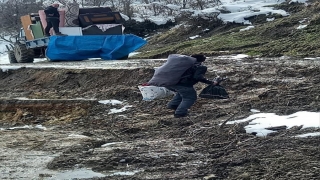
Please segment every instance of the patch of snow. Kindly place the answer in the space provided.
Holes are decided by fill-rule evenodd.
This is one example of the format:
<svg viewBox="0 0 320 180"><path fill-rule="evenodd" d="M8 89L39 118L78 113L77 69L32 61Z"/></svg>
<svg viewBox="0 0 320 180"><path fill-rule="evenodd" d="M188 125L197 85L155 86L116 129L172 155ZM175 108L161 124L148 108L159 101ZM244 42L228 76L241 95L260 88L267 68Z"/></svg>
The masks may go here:
<svg viewBox="0 0 320 180"><path fill-rule="evenodd" d="M301 137L302 138L314 136L320 136L320 132L315 132L313 133L308 133L295 136L296 137Z"/></svg>
<svg viewBox="0 0 320 180"><path fill-rule="evenodd" d="M299 21L299 23L303 23L307 21L307 18L303 18L305 19Z"/></svg>
<svg viewBox="0 0 320 180"><path fill-rule="evenodd" d="M10 70L14 70L22 68L21 66L1 66L0 69L2 69L2 72L6 72Z"/></svg>
<svg viewBox="0 0 320 180"><path fill-rule="evenodd" d="M174 18L167 18L167 16L159 17L161 16L151 16L153 13L152 8L157 7L164 7L171 10L171 14L180 14L184 12L191 13L191 17L200 17L206 19L217 16L226 23L229 22L241 23L251 25L250 21L245 19L250 17L259 15L263 14L267 15L274 14L280 14L283 16L289 16L289 13L283 10L279 9L275 9L267 6L278 4L285 2L285 0L253 0L239 1L221 0L222 5L216 6L210 6L209 4L202 10L195 10L187 6L184 10L181 5L170 4L166 4L162 2L155 2L147 4L135 2L130 5L136 11L133 14L133 18L137 21L142 22L146 20L149 20L158 24L165 24L169 20L174 20ZM224 11L228 11L231 13L221 13L222 9ZM302 3L307 1L301 0L298 1Z"/></svg>
<svg viewBox="0 0 320 180"><path fill-rule="evenodd" d="M320 112L310 112L302 111L286 116L280 116L273 113L262 113L254 114L246 118L238 120L228 122L227 124L232 124L244 122L249 122L249 125L245 126L245 129L247 133L253 133L253 132L257 133L257 136L265 136L270 133L275 131L265 129L265 128L272 127L283 126L287 126L287 128L290 128L294 126L298 126L303 125L303 129L306 128L319 127L320 125Z"/></svg>
<svg viewBox="0 0 320 180"><path fill-rule="evenodd" d="M133 107L130 105L126 105L128 106L125 106L119 109L114 108L109 110L111 111L107 114L114 114L123 112L127 110L127 108Z"/></svg>
<svg viewBox="0 0 320 180"><path fill-rule="evenodd" d="M32 126L26 125L24 126L20 126L8 128L9 130L22 129L32 129Z"/></svg>
<svg viewBox="0 0 320 180"><path fill-rule="evenodd" d="M53 176L49 178L50 180L63 179L71 179L90 178L105 177L106 175L99 173L93 171L89 169L75 169L73 170L65 171L54 174Z"/></svg>
<svg viewBox="0 0 320 180"><path fill-rule="evenodd" d="M258 113L262 111L255 109L250 109L250 111L254 113Z"/></svg>
<svg viewBox="0 0 320 180"><path fill-rule="evenodd" d="M310 58L312 57L303 58L306 60L319 60L320 58L320 57L314 57Z"/></svg>
<svg viewBox="0 0 320 180"><path fill-rule="evenodd" d="M7 51L6 45L12 44L10 42L4 41L7 40L9 41L13 39L9 39L11 38L8 36L4 36L4 38L6 40L1 40L0 41L0 54L5 53L3 52Z"/></svg>
<svg viewBox="0 0 320 180"><path fill-rule="evenodd" d="M189 37L189 39L193 39L191 40L201 37L200 35L197 35Z"/></svg>
<svg viewBox="0 0 320 180"><path fill-rule="evenodd" d="M295 29L303 29L307 27L307 25L300 25Z"/></svg>
<svg viewBox="0 0 320 180"><path fill-rule="evenodd" d="M276 4L281 2L277 1L279 2L273 1L259 1L249 0L244 2L240 1L235 2L223 5L224 6L220 7L232 13L221 14L217 17L221 18L224 22L231 22L247 24L251 24L252 23L244 18L247 18L263 14L280 14L283 16L287 16L289 15L286 11L282 10L276 10L271 7L266 7L267 5L271 5Z"/></svg>
<svg viewBox="0 0 320 180"><path fill-rule="evenodd" d="M248 27L241 29L240 30L240 31L244 31L249 30L254 28L254 26L248 26Z"/></svg>
<svg viewBox="0 0 320 180"><path fill-rule="evenodd" d="M47 130L47 128L41 125L36 125L35 128L42 129L43 130Z"/></svg>
<svg viewBox="0 0 320 180"><path fill-rule="evenodd" d="M140 17L133 17L132 19L138 22L144 22L145 20L145 18L143 18L139 16Z"/></svg>
<svg viewBox="0 0 320 180"><path fill-rule="evenodd" d="M172 21L174 21L174 17L168 17L170 16L165 17L157 16L151 16L147 18L149 20L154 23L158 25L163 25L167 23L167 22L171 20Z"/></svg>
<svg viewBox="0 0 320 180"><path fill-rule="evenodd" d="M70 138L90 138L88 136L75 134L71 134L67 136Z"/></svg>
<svg viewBox="0 0 320 180"><path fill-rule="evenodd" d="M140 52L133 52L129 54L129 57L132 57L138 54L140 54Z"/></svg>
<svg viewBox="0 0 320 180"><path fill-rule="evenodd" d="M135 171L131 171L117 172L114 173L110 176L117 176L115 175L126 176L131 176L139 172L141 172L137 170Z"/></svg>
<svg viewBox="0 0 320 180"><path fill-rule="evenodd" d="M294 3L305 3L309 0L291 0L289 3L289 4Z"/></svg>
<svg viewBox="0 0 320 180"><path fill-rule="evenodd" d="M130 19L127 15L120 13L121 17L126 21L128 21Z"/></svg>
<svg viewBox="0 0 320 180"><path fill-rule="evenodd" d="M8 56L3 44L0 43L0 62L1 64L5 64L9 63L9 61Z"/></svg>
<svg viewBox="0 0 320 180"><path fill-rule="evenodd" d="M101 145L102 148L110 146L117 144L121 144L124 142L111 142L113 143L108 143Z"/></svg>
<svg viewBox="0 0 320 180"><path fill-rule="evenodd" d="M113 105L120 104L124 103L118 100L101 100L97 102L100 102L98 103L105 104L111 104Z"/></svg>
<svg viewBox="0 0 320 180"><path fill-rule="evenodd" d="M12 130L27 129L32 129L37 128L38 129L47 130L47 128L42 126L43 125L30 126L32 125L25 125L23 126L19 126L7 128L7 130ZM1 128L4 130L6 129Z"/></svg>
<svg viewBox="0 0 320 180"><path fill-rule="evenodd" d="M273 18L267 18L266 21L269 22L274 21L275 20L274 16Z"/></svg>
<svg viewBox="0 0 320 180"><path fill-rule="evenodd" d="M231 56L231 58L236 59L241 59L249 57L249 55L243 54L238 54L234 56Z"/></svg>
<svg viewBox="0 0 320 180"><path fill-rule="evenodd" d="M177 5L171 4L167 4L166 7L168 7L168 8L173 10L177 10L181 9L181 7Z"/></svg>

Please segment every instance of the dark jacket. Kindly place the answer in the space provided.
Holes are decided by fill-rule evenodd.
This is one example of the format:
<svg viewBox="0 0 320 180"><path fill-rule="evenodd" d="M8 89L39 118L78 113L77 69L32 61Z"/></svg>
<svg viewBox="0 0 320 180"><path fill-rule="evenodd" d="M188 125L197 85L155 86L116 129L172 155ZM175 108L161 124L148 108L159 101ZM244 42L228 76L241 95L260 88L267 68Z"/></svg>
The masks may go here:
<svg viewBox="0 0 320 180"><path fill-rule="evenodd" d="M44 11L46 15L46 18L58 18L59 20L60 15L58 11L58 8L52 7L54 6L51 6L47 7Z"/></svg>
<svg viewBox="0 0 320 180"><path fill-rule="evenodd" d="M196 59L190 56L178 54L170 54L166 62L160 67L156 69L154 74L152 78L148 81L148 84L155 86L165 87L166 86L176 85L181 79L181 76L191 67L196 63Z"/></svg>
<svg viewBox="0 0 320 180"><path fill-rule="evenodd" d="M207 70L207 67L200 64L197 64L187 70L182 76L181 79L177 85L188 86L192 86L199 82L200 82L208 84L212 84L212 81L209 80L204 77L205 74Z"/></svg>

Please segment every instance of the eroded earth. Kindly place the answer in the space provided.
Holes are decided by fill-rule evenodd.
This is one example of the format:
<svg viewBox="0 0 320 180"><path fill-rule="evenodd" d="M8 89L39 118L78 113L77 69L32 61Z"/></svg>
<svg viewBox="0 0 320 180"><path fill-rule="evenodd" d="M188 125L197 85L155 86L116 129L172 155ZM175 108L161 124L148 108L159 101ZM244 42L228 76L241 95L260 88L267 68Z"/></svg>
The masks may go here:
<svg viewBox="0 0 320 180"><path fill-rule="evenodd" d="M244 127L247 123L229 124L225 122L246 117L253 114L252 109L285 115L301 111L320 112L319 98L320 82L319 59L294 59L290 58L272 59L246 58L240 59L231 57L212 57L205 62L209 70L206 77L213 78L218 75L229 78L223 84L231 98L226 100L199 99L192 108L190 116L185 118L173 118L173 112L165 108L169 99L142 101L142 97L137 86L151 79L155 67L160 66L165 60L133 60L108 63L100 62L74 62L70 63L54 62L45 62L36 64L23 64L21 69L8 65L0 73L0 162L0 179L179 179L309 179L319 179L320 169L319 159L320 159L319 137L298 138L294 136L306 132L320 132L318 128L301 129L299 126L288 129L280 129L276 132L264 137L260 137L246 133ZM101 103L105 100L118 100L123 104ZM199 84L195 87L199 92L207 85ZM127 108L116 114L115 109ZM77 65L76 70L72 65Z"/></svg>

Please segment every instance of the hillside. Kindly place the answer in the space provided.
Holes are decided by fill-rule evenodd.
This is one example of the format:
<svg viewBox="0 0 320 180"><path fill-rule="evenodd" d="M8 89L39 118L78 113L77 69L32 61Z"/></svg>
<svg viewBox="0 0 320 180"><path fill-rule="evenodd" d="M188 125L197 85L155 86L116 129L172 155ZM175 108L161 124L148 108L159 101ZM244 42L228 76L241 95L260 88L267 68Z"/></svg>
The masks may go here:
<svg viewBox="0 0 320 180"><path fill-rule="evenodd" d="M71 63L56 63L61 65L62 69L46 68L22 68L0 72L0 127L1 179L31 179L40 180L63 179L95 180L146 179L162 180L173 179L190 179L201 180L206 179L229 180L266 179L302 179L317 180L320 172L319 155L319 136L306 137L310 133L319 134L319 113L320 109L319 96L320 81L319 60L269 59L235 59L231 57L223 58L210 58L205 62L209 70L206 77L213 78L217 74L230 77L223 85L230 95L230 99L218 100L199 98L196 103L190 110L190 116L185 118L173 118L174 112L165 108L169 98L151 101L143 101L137 85L149 80L153 73L155 67L163 64L163 60L128 61L115 67L115 63L107 63L97 62L93 65L99 65L105 69L98 69L89 62L76 62L74 66L88 67L84 69L72 69ZM267 126L274 131L263 136L254 136L261 131L255 128L255 133L247 132L249 122L230 124L225 122L241 119L253 115L258 115L266 113L276 113L268 119ZM305 115L293 127L280 124L275 126L269 125L271 121L286 117L283 123L295 121L298 111L307 111L315 113L317 117ZM195 87L199 92L206 84L199 84ZM307 127L314 120L316 127Z"/></svg>
<svg viewBox="0 0 320 180"><path fill-rule="evenodd" d="M275 7L290 12L290 16L270 15L261 15L251 18L252 24L224 23L218 20L210 21L193 20L194 25L190 26L191 20L182 25L183 20L154 28L154 24L147 22L151 29L136 27L141 36L148 37L148 45L139 50L141 53L128 60L108 61L99 60L64 62L39 61L32 63L0 64L0 152L1 156L0 179L29 180L55 180L66 179L89 180L171 180L248 180L252 179L271 180L318 180L320 172L319 156L320 152L320 103L319 99L320 79L320 62L318 58L302 58L320 56L319 49L320 8L319 3L315 2L307 7L303 4L281 4ZM209 56L204 63L208 68L205 78L212 79L218 75L229 78L221 84L229 92L230 99L207 99L199 97L190 110L190 114L183 118L174 118L174 111L167 109L166 106L171 97L149 101L143 101L138 86L146 82L152 77L156 67L161 66L167 59L145 59L165 57L171 53L204 53ZM198 83L195 88L199 94L206 84ZM237 54L243 53L251 56Z"/></svg>
<svg viewBox="0 0 320 180"><path fill-rule="evenodd" d="M311 3L307 6L302 3L287 3L275 5L275 8L286 10L290 15L285 17L276 14L268 15L261 15L249 18L252 23L251 28L247 25L243 25L236 23L222 23L218 21L209 22L198 19L198 21L194 20L192 22L188 21L188 26L181 25L180 27L170 29L154 35L150 38L147 46L139 50L140 54L134 57L141 58L164 58L171 53L182 53L186 54L199 53L204 53L209 56L216 55L244 53L253 56L276 57L280 56L303 57L315 57L320 56L320 44L318 43L320 39L319 28L320 30L320 2L315 2ZM199 37L194 40L189 38L198 35ZM267 18L275 20L272 21L266 21Z"/></svg>

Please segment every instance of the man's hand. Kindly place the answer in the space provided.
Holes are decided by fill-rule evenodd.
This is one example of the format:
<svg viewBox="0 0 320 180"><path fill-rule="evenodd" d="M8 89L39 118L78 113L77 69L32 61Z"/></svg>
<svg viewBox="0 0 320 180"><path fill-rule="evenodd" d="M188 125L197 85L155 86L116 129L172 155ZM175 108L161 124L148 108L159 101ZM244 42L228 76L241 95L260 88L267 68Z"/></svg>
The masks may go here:
<svg viewBox="0 0 320 180"><path fill-rule="evenodd" d="M218 76L218 77L215 78L212 82L213 85L219 85L221 82L226 80L228 78L222 78Z"/></svg>
<svg viewBox="0 0 320 180"><path fill-rule="evenodd" d="M213 86L214 85L218 85L219 83L216 81L212 81Z"/></svg>

